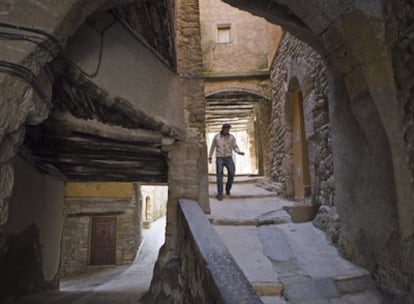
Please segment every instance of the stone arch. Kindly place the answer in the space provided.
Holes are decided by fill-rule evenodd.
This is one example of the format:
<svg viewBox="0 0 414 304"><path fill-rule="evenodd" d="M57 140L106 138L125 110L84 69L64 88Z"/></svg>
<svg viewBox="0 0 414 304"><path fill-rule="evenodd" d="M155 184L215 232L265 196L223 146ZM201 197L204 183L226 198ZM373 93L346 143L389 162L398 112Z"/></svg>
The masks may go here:
<svg viewBox="0 0 414 304"><path fill-rule="evenodd" d="M336 2L327 7L323 1L317 0L302 2L290 2L286 5L284 1L258 1L253 3L245 0L226 0L224 1L266 18L270 22L281 25L286 30L307 43L322 55L328 61L331 88L340 83L342 94L346 93L347 102L354 104L363 99L366 104L368 99L373 104L386 136L391 153L388 157L391 161L390 165L395 181L400 186L396 188L391 186L399 200L398 209L400 220L398 229L401 236L408 236L414 233L414 208L407 199L414 196L414 188L410 183L410 173L405 162L405 143L398 125L402 119L399 112L391 60L385 44L383 32L379 37L376 33L377 28L370 17L375 16L380 20L384 21L381 1L375 1L368 5L362 2L353 7L352 2Z"/></svg>
<svg viewBox="0 0 414 304"><path fill-rule="evenodd" d="M392 261L391 255L398 259L405 253L396 253L391 244L395 238L406 238L414 235L414 207L410 201L414 195L414 188L410 179L410 170L406 163L409 140L404 139L401 127L402 115L399 111L399 103L390 54L383 30L379 30L378 23L385 28L385 17L382 10L382 1L360 2L329 2L316 0L310 1L266 1L226 0L224 1L249 11L283 27L288 31L309 44L324 57L328 65L330 116L333 138L333 149L336 185L335 200L342 223L342 243L348 255L374 270L380 264L388 274L394 273L392 267L387 267ZM407 280L402 268L400 282ZM370 211L376 210L375 217Z"/></svg>
<svg viewBox="0 0 414 304"><path fill-rule="evenodd" d="M206 102L207 130L218 131L221 125L225 120L228 115L232 115L232 107L239 112L238 117L234 118L234 122L226 120L237 127L232 130L242 129L247 131L247 134L249 143L247 156L250 156L250 160L249 167L251 171L245 173L264 175L269 171L268 148L268 143L270 139L270 122L271 104L269 98L261 92L247 88L231 87L226 87L220 89L211 91L206 94ZM221 109L221 114L215 115L208 109L214 105L215 110ZM239 124L238 121L241 118L246 121ZM242 110L242 107L248 107L248 109ZM217 106L222 103L222 108ZM240 167L240 164L236 164L236 167ZM214 169L210 166L210 170Z"/></svg>
<svg viewBox="0 0 414 304"><path fill-rule="evenodd" d="M9 162L15 155L25 136L25 124L34 125L38 124L47 118L51 109L52 85L54 80L50 78L49 73L43 69L47 63L53 60L58 53L44 48L38 44L26 44L17 52L9 53L1 60L18 65L24 65L30 73L32 78L37 78L37 82L42 84L42 91L37 90L35 86L20 76L3 74L0 79L0 83L5 89L2 95L3 106L0 117L2 124L0 131L0 153L2 157L0 163L0 192L4 194L0 200L0 225L4 224L7 220L8 201L13 187L13 169ZM107 3L103 5L102 1L96 0L88 1L86 6L84 1L76 0L69 3L58 3L62 6L57 9L54 3L48 3L30 6L30 14L42 16L44 18L31 18L27 27L40 32L40 36L48 40L52 39L56 47L62 49L69 38L83 22L88 15L101 8L110 9ZM4 16L2 28L6 26L22 26L20 13L25 12L25 1L16 1L12 4L6 5L2 12ZM16 48L11 45L11 50Z"/></svg>
<svg viewBox="0 0 414 304"><path fill-rule="evenodd" d="M285 178L292 178L292 159L289 153L292 145L292 132L290 127L292 118L292 101L295 89L299 86L302 91L302 97L305 122L305 135L308 145L309 167L311 182L312 203L316 205L333 205L334 189L333 167L332 163L331 134L328 115L328 107L327 84L326 65L320 56L306 44L298 40L290 34L286 34L280 43L279 55L276 59L272 68L272 100L273 104L272 117L272 139L269 157L272 163L271 178L276 181L286 185L285 189L287 197L292 197L292 183Z"/></svg>
<svg viewBox="0 0 414 304"><path fill-rule="evenodd" d="M193 47L176 55L177 68L169 70L175 77L178 94L170 94L182 107L171 106L170 110L178 110L182 116L182 125L177 127L180 137L164 138L162 143L169 146L167 163L168 169L174 172L165 176L171 186L168 199L168 219L166 243L164 247L164 261L168 260L172 248L176 251L176 240L173 236L177 228L175 210L179 197L197 200L205 211L209 213L207 172L204 130L204 107L201 57L196 45L200 44L198 28L199 24L197 5L185 5L192 1L159 1L174 9L178 7L174 22L173 45L178 49L183 50L190 40ZM50 109L46 106L51 99L53 79L48 79L49 74L45 72L44 78L38 77L45 65L54 59L54 55L35 45L24 49L22 53L17 52L4 60L15 60L18 64L22 63L32 71L33 77L44 83L46 99L42 101L23 79L8 76L0 79L0 83L5 89L1 97L2 112L0 116L2 123L0 129L0 194L0 225L7 221L7 204L13 184L13 169L9 163L10 159L14 156L24 137L25 124L38 124L48 117ZM99 10L109 9L111 5L122 5L133 0L109 1L76 1L52 3L32 3L37 9L31 13L37 18L26 18L28 12L23 9L26 1L11 1L10 15L4 18L10 23L17 22L32 22L31 27L44 29L47 33L54 33L62 43L62 47L84 21L86 17ZM170 128L160 120L158 125L160 131L164 132ZM187 163L185 173L181 172L183 161ZM186 135L186 127L192 130ZM169 86L165 91L173 89ZM170 112L171 117L176 116Z"/></svg>

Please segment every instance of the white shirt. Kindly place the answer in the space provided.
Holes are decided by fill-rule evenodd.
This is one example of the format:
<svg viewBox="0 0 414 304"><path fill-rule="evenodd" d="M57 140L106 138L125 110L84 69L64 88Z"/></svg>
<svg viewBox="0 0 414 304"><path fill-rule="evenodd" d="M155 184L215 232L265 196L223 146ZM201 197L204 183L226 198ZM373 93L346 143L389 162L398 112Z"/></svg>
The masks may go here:
<svg viewBox="0 0 414 304"><path fill-rule="evenodd" d="M231 134L225 135L221 135L223 134L219 133L217 134L216 134L212 142L209 153L209 158L211 158L214 152L215 149L216 151L216 157L231 157L232 155L233 150L237 153L242 153L237 145L235 137Z"/></svg>

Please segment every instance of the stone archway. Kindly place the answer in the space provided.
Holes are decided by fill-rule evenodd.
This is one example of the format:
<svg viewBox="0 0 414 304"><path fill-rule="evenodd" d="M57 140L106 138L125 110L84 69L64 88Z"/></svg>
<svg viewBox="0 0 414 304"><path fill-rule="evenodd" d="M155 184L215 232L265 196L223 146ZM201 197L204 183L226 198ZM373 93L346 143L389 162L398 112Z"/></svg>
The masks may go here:
<svg viewBox="0 0 414 304"><path fill-rule="evenodd" d="M348 255L366 265L372 270L381 269L378 273L386 281L398 281L401 288L410 289L405 283L410 276L403 267L396 266L399 270L396 276L393 260L411 259L403 255L412 256L403 248L404 238L411 238L414 233L414 206L410 202L414 196L414 188L410 177L412 173L407 165L407 153L410 140L403 137L402 120L396 86L390 49L383 30L387 25L383 14L381 1L340 2L312 1L294 1L288 2L280 0L270 1L224 0L228 3L251 12L279 25L317 50L328 63L328 77L330 92L329 100L330 118L332 128L335 175L335 201L342 223L342 243ZM396 252L394 247L397 241L401 250Z"/></svg>
<svg viewBox="0 0 414 304"><path fill-rule="evenodd" d="M309 170L311 185L312 203L316 205L325 205L332 206L334 198L334 173L332 161L331 134L328 105L326 65L321 56L306 44L287 33L281 41L279 51L272 68L271 80L272 96L272 133L269 152L271 167L270 177L275 181L286 185L285 194L289 197L293 197L293 168L291 151L293 134L291 126L293 101L295 96L294 92L297 87L301 88L304 118L304 134L308 147Z"/></svg>
<svg viewBox="0 0 414 304"><path fill-rule="evenodd" d="M197 199L205 212L209 211L205 138L204 131L204 109L202 71L199 35L199 21L196 1L157 1L154 5L164 4L169 9L174 10L174 27L169 28L173 32L169 38L163 34L161 38L173 44L165 49L175 52L175 47L182 52L174 55L173 60L176 65L170 66L164 62L157 63L162 71L158 76L175 75L168 79L168 85L162 85L162 90L152 90L151 94L163 92L180 105L157 107L146 99L149 108L169 111L164 116L168 119L162 119L157 115L148 115L138 110L133 116L139 112L144 115L134 117L139 121L145 124L150 121L155 122L153 131L168 133L174 129L175 136L160 136L151 132L144 131L145 135L153 134L158 142L159 154L163 154L167 169L163 175L163 182L169 182L168 220L166 244L164 255L166 261L175 247L176 209L178 198ZM26 43L19 52L12 52L6 48L5 60L24 66L30 71L26 80L20 77L0 75L0 85L2 89L1 103L0 152L0 225L6 223L8 202L13 186L13 169L9 162L16 153L25 136L25 125L37 125L48 117L50 110L50 101L52 93L52 85L55 80L49 70L43 71L46 64L52 61L56 54L45 49L43 45ZM112 4L120 5L132 2L142 5L142 1L76 1L53 3L35 3L29 7L25 7L26 1L17 1L1 7L4 22L20 26L23 19L35 30L40 28L49 38L45 39L44 44L53 44L48 39L55 36L57 41L61 42L60 49L64 48L68 39L73 35L88 16L98 11L110 9ZM82 96L91 102L90 108L101 109L95 107L95 100L104 101L103 96L91 96L78 90L74 95ZM131 104L125 106L115 93L115 98L110 102L112 106L119 106L127 112L131 111ZM35 79L44 90L42 96L25 81ZM177 128L168 125L169 117L178 117L182 120ZM141 42L141 47L147 49L156 62L154 48ZM51 276L57 275L59 263L56 262ZM56 260L60 249L57 242L54 247ZM194 48L184 51L190 40ZM167 150L161 151L162 144L168 146ZM29 13L35 18L22 18ZM153 100L165 100L161 95ZM77 108L81 114L86 108ZM124 115L115 115L121 121ZM96 89L104 95L109 96L106 92ZM120 127L129 128L133 125L124 125ZM88 120L85 116L80 120ZM182 163L186 163L184 171ZM140 149L149 147L135 147ZM136 180L141 179L138 174Z"/></svg>
<svg viewBox="0 0 414 304"><path fill-rule="evenodd" d="M268 175L269 167L268 153L270 136L270 132L271 104L267 96L256 90L236 87L225 87L220 89L206 92L206 124L207 132L218 132L224 122L232 124L232 132L246 132L247 139L246 142L247 146L244 150L250 158L250 163L245 166L249 168L248 174ZM236 164L236 168L241 167Z"/></svg>

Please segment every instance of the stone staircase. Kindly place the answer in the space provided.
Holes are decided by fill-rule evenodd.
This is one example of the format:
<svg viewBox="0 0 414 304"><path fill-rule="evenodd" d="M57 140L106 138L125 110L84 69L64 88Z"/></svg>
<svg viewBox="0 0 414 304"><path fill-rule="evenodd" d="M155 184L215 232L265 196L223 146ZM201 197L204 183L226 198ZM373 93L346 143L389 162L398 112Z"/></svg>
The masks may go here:
<svg viewBox="0 0 414 304"><path fill-rule="evenodd" d="M273 193L255 186L254 182L235 183L232 190L232 196L226 197L222 202L215 199L216 191L214 182L210 184L210 194L211 212L209 219L250 282L266 304L374 304L385 303L382 296L376 289L368 271L351 263L340 256L336 248L328 242L323 232L313 226L311 222L304 222L300 223L292 222L291 217L285 210L292 211L296 203L279 198Z"/></svg>

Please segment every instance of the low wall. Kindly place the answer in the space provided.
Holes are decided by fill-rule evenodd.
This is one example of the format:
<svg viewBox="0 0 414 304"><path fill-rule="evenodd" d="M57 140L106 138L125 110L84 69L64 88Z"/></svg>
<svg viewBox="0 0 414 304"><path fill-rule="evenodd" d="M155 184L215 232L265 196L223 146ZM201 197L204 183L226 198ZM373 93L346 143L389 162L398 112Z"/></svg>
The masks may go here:
<svg viewBox="0 0 414 304"><path fill-rule="evenodd" d="M177 255L175 279L177 289L182 291L166 295L166 290L152 290L152 296L157 295L151 299L156 303L176 303L223 304L256 304L263 303L236 263L225 245L210 223L197 202L183 199L179 201L177 219L178 230L177 235Z"/></svg>

